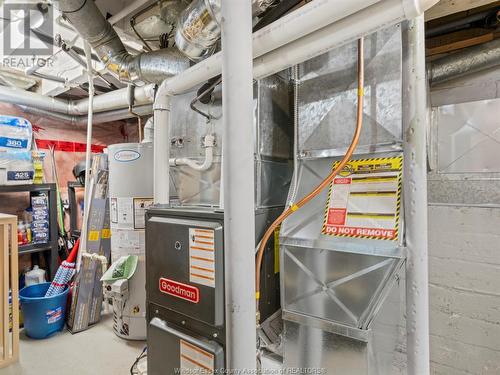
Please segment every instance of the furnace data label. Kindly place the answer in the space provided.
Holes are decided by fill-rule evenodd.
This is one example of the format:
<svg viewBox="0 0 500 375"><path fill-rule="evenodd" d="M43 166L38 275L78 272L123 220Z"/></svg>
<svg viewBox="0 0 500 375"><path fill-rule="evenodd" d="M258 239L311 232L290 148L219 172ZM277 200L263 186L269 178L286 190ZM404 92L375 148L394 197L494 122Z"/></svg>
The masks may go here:
<svg viewBox="0 0 500 375"><path fill-rule="evenodd" d="M214 355L202 349L197 346L183 340L180 340L180 373L185 375L198 374L214 374Z"/></svg>
<svg viewBox="0 0 500 375"><path fill-rule="evenodd" d="M199 284L214 288L215 286L215 245L214 230L210 229L193 228L189 228L189 266L190 282Z"/></svg>
<svg viewBox="0 0 500 375"><path fill-rule="evenodd" d="M322 231L323 234L339 237L346 237L388 240L397 240L399 233L399 219L401 196L403 156L395 157L352 160L346 166L332 182L330 186ZM335 161L333 168L337 165Z"/></svg>

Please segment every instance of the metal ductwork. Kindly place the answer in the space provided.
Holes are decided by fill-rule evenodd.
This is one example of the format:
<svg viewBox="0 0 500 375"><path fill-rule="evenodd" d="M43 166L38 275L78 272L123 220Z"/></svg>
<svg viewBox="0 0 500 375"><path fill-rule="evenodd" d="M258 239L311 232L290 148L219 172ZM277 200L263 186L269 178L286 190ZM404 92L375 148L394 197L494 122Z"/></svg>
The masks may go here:
<svg viewBox="0 0 500 375"><path fill-rule="evenodd" d="M163 49L151 52L147 52L134 56L129 53L116 32L97 7L94 1L88 0L59 0L59 9L63 15L73 26L78 32L93 48L101 61L105 64L106 68L124 82L139 83L137 82L160 83L167 78L177 74L189 67L189 61L175 49Z"/></svg>
<svg viewBox="0 0 500 375"><path fill-rule="evenodd" d="M430 68L428 72L430 84L434 85L470 74L498 66L500 65L500 38L486 43L465 49L461 51L436 60L431 63Z"/></svg>
<svg viewBox="0 0 500 375"><path fill-rule="evenodd" d="M76 100L67 100L49 97L32 92L4 86L0 86L0 102L24 106L54 114L66 115L71 116L86 116L89 108L89 102L87 98ZM96 96L93 102L94 113L104 113L125 108L129 106L131 101L129 88L124 88ZM137 108L145 105L149 105L153 102L154 94L154 85L147 85L140 87L136 87L133 93L134 114L138 109ZM127 108L127 113L123 113L123 118L136 117L132 114L129 114Z"/></svg>
<svg viewBox="0 0 500 375"><path fill-rule="evenodd" d="M105 123L114 121L118 121L136 117L136 115L145 116L152 114L152 105L142 105L133 108L133 114L127 109L118 109L94 114L93 119L93 124ZM22 105L18 105L24 112L33 115L51 118L55 120L71 124L76 126L81 125L87 125L87 115L70 115L59 113Z"/></svg>
<svg viewBox="0 0 500 375"><path fill-rule="evenodd" d="M182 13L179 18L175 40L177 48L190 59L194 61L199 61L213 54L216 48L218 40L220 39L221 31L220 23L221 19L221 0L194 0ZM261 14L278 0L252 0L252 11L254 17Z"/></svg>

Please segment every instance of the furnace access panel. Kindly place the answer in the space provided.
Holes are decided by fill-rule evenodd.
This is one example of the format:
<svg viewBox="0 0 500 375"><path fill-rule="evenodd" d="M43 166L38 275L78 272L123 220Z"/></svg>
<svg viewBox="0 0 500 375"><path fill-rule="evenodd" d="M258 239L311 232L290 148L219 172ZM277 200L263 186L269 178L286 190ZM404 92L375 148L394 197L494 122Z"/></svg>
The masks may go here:
<svg viewBox="0 0 500 375"><path fill-rule="evenodd" d="M220 327L224 324L223 251L223 233L222 226L219 222L173 217L152 216L148 222L148 249L147 256L148 302L159 306L214 327Z"/></svg>

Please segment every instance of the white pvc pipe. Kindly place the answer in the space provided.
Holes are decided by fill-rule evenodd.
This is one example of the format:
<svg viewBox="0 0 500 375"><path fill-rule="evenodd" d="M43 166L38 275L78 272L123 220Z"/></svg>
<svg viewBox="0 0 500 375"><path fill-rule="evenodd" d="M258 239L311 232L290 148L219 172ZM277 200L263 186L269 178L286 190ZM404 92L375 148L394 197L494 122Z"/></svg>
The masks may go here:
<svg viewBox="0 0 500 375"><path fill-rule="evenodd" d="M315 2L309 3L265 28L253 34L253 40L261 41L253 44L254 57L267 50L273 51L261 57L254 59L253 77L258 79L272 74L326 52L334 48L363 36L370 34L383 27L387 27L422 13L439 0L384 0L318 30L313 27L310 29L316 31L299 39L293 39L299 36L294 31L304 22L315 23L309 17L313 16L335 19L335 8L330 1L321 2L321 7L311 8ZM187 91L213 77L221 73L222 61L222 53L218 53L195 65L176 76L166 80L159 86L155 101L155 106L162 107L168 106L170 110L170 97ZM160 186L168 185L169 163L161 164L155 161L155 182L155 203L168 202L165 190L159 191ZM169 151L169 146L164 143L170 143L167 132L163 139L155 138L155 154L160 149ZM169 128L168 116L155 113L155 136L158 125ZM274 35L268 40L261 35L269 34L271 29L275 33L282 33L282 36ZM286 22L287 27L279 26ZM161 123L156 121L157 115Z"/></svg>
<svg viewBox="0 0 500 375"><path fill-rule="evenodd" d="M122 88L124 89L115 90L95 97L93 107L94 112L100 112L123 108L127 108L129 104L128 95L129 97L128 88ZM135 88L134 93L135 105L151 104L154 99L155 85L150 84ZM86 99L77 100L77 101L70 102L69 114L75 114L79 115L88 113L89 103Z"/></svg>
<svg viewBox="0 0 500 375"><path fill-rule="evenodd" d="M154 184L154 204L168 205L170 197L169 186L170 180L169 169L170 145L170 124L171 96L164 95L156 100L153 106L154 116Z"/></svg>
<svg viewBox="0 0 500 375"><path fill-rule="evenodd" d="M403 118L404 150L404 192L406 239L408 254L406 268L406 314L408 375L430 374L429 341L429 305L428 272L427 173L427 160L426 135L428 116L427 98L428 98L425 64L425 35L424 18L421 16L406 24L403 30L403 42L405 47L403 51Z"/></svg>
<svg viewBox="0 0 500 375"><path fill-rule="evenodd" d="M238 373L253 373L256 369L256 340L255 259L254 253L255 243L254 170L254 144L249 140L253 139L253 90L252 67L252 9L250 0L223 0L222 5L222 50L223 62L222 66L223 88L223 136L224 202L224 247L230 250L224 252L226 335L227 364L227 368Z"/></svg>
<svg viewBox="0 0 500 375"><path fill-rule="evenodd" d="M182 166L184 165L189 167L194 170L200 171L204 171L209 170L213 163L213 148L215 145L215 137L212 135L206 135L204 141L205 153L205 157L202 163L200 163L194 159L186 158L171 158L169 161L169 166Z"/></svg>
<svg viewBox="0 0 500 375"><path fill-rule="evenodd" d="M259 79L278 72L292 65L308 60L361 37L371 34L381 28L390 26L413 17L423 5L430 6L438 0L429 0L415 1L408 4L406 0L384 0L360 11L353 15L331 24L311 34L305 36L254 60L254 78ZM408 7L411 3L415 6Z"/></svg>
<svg viewBox="0 0 500 375"><path fill-rule="evenodd" d="M371 4L379 2L382 0L345 0L341 1L317 0L307 4L258 31L253 34L252 45L254 58L280 47L303 36L350 15ZM158 91L158 96L165 95L175 95L180 94L209 79L221 73L222 65L222 52L219 52L188 69L182 73L163 82Z"/></svg>

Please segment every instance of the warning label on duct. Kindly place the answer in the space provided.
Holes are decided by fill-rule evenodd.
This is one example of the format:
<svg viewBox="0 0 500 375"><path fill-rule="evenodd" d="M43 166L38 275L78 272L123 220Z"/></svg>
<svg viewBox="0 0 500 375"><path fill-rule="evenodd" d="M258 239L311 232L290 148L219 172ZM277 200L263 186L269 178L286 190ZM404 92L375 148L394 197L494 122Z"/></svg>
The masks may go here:
<svg viewBox="0 0 500 375"><path fill-rule="evenodd" d="M348 237L387 240L398 240L399 219L401 196L403 159L401 155L396 157L365 159L354 160L350 161L332 182L330 187L322 232L323 234L340 237ZM334 162L333 168L335 168L338 162Z"/></svg>
<svg viewBox="0 0 500 375"><path fill-rule="evenodd" d="M215 286L215 247L214 230L210 229L194 228L189 228L189 266L190 282L208 286L214 288Z"/></svg>
<svg viewBox="0 0 500 375"><path fill-rule="evenodd" d="M214 374L214 355L202 349L197 346L183 340L180 340L180 374Z"/></svg>

